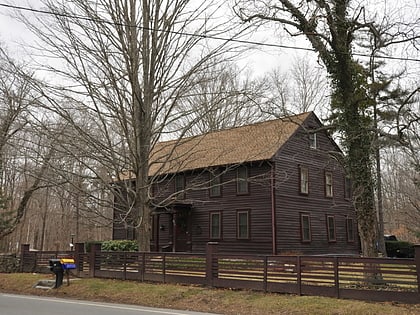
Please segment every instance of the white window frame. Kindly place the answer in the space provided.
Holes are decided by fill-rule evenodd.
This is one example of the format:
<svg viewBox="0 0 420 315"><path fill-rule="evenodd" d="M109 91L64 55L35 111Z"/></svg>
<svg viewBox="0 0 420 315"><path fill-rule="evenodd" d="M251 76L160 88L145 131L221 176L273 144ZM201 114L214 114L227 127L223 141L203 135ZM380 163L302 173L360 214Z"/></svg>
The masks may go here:
<svg viewBox="0 0 420 315"><path fill-rule="evenodd" d="M346 220L346 227L347 241L350 242L354 242L355 240L355 234L354 223L354 219L352 218L347 217Z"/></svg>
<svg viewBox="0 0 420 315"><path fill-rule="evenodd" d="M239 167L238 166L236 174L237 179L236 188L237 195L249 194L249 185L248 181L249 171L248 167L244 165L243 165ZM243 173L240 172L244 171L243 172Z"/></svg>
<svg viewBox="0 0 420 315"><path fill-rule="evenodd" d="M301 237L301 241L307 243L311 242L312 241L311 221L310 215L305 213L301 213L300 216L300 221ZM307 218L307 228L305 228L304 219L305 218ZM306 238L305 231L309 232Z"/></svg>
<svg viewBox="0 0 420 315"><path fill-rule="evenodd" d="M221 176L221 172L218 170L211 170L209 173L209 196L212 197L219 197L222 195Z"/></svg>
<svg viewBox="0 0 420 315"><path fill-rule="evenodd" d="M250 237L250 211L248 210L238 210L237 213L237 239L249 239ZM246 216L246 234L245 236L241 235L242 230L241 232L240 216L245 214Z"/></svg>
<svg viewBox="0 0 420 315"><path fill-rule="evenodd" d="M302 194L309 194L309 171L308 167L300 166L299 169L299 183L300 187L299 188L299 192Z"/></svg>
<svg viewBox="0 0 420 315"><path fill-rule="evenodd" d="M326 171L325 174L325 196L329 198L332 198L333 196L333 173L329 171Z"/></svg>
<svg viewBox="0 0 420 315"><path fill-rule="evenodd" d="M309 145L310 149L317 149L317 134L315 133L309 133L308 136L309 141Z"/></svg>
<svg viewBox="0 0 420 315"><path fill-rule="evenodd" d="M222 213L220 212L210 212L209 217L210 221L209 222L209 238L213 240L220 239L221 239L222 231ZM213 216L217 216L218 226L218 233L216 234L214 233Z"/></svg>
<svg viewBox="0 0 420 315"><path fill-rule="evenodd" d="M335 216L333 215L327 215L327 231L328 241L331 242L336 242L336 227Z"/></svg>

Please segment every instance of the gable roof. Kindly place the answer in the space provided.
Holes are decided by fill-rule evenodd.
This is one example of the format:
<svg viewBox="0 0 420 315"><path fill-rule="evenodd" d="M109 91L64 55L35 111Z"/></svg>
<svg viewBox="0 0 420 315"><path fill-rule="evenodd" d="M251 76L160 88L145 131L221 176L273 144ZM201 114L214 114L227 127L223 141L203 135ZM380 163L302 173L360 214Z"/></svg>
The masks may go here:
<svg viewBox="0 0 420 315"><path fill-rule="evenodd" d="M270 160L283 145L312 113L309 112L297 115L253 124L209 133L188 138L157 143L153 149L150 156L150 164L149 175L167 174L218 166L237 164L248 162Z"/></svg>

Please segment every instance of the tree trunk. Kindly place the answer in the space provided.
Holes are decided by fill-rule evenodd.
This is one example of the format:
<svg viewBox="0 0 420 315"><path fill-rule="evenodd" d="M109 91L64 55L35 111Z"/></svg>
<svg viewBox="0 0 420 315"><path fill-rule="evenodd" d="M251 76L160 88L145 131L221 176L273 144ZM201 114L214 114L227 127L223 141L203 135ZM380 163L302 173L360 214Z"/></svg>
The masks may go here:
<svg viewBox="0 0 420 315"><path fill-rule="evenodd" d="M376 235L377 229L374 196L374 184L372 170L372 142L370 120L364 114L367 98L364 88L364 74L360 66L352 59L351 40L348 33L347 12L347 1L337 1L335 9L336 16L335 27L336 35L333 42L334 56L326 60L327 67L335 82L335 94L339 116L340 129L344 131L345 137L345 145L347 149L347 163L348 171L353 183L353 199L358 221L363 256L373 257L377 255L376 244Z"/></svg>

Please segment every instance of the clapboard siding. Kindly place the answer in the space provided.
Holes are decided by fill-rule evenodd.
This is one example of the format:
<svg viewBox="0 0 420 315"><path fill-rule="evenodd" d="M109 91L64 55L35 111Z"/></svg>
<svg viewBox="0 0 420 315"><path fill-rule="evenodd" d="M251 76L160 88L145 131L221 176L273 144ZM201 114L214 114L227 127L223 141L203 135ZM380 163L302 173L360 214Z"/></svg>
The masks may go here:
<svg viewBox="0 0 420 315"><path fill-rule="evenodd" d="M209 172L205 170L184 173L186 185L185 198L178 201L192 205L191 217L192 221L192 252L204 252L206 245L210 240L210 227L209 218L211 212L220 212L222 217L222 229L221 238L216 240L219 244L219 251L241 253L245 252L267 254L272 253L271 208L271 192L269 175L272 167L266 162L247 165L250 179L249 188L249 193L245 195L238 195L236 191L236 169L221 167L222 179L221 197L209 197L208 183L209 179ZM169 214L161 213L159 217L159 223L154 222L153 237L152 243L159 246L153 249L162 250L172 242L171 218ZM237 240L237 211L245 211L249 211L250 220L250 238L245 240ZM167 196L174 193L174 177L162 181L157 189L155 198L162 200ZM161 225L165 227L163 231L159 229Z"/></svg>
<svg viewBox="0 0 420 315"><path fill-rule="evenodd" d="M234 252L271 253L271 205L269 179L262 180L258 177L263 176L270 172L270 167L266 162L265 165L249 165L249 178L256 178L249 183L249 194L243 195L237 195L235 179L236 177L236 170L231 170L223 172L223 177L222 196L212 198L208 197L208 190L195 191L187 192L186 199L190 200L194 203L192 214L195 225L201 227L201 235L193 235L193 251L204 252L206 244L209 240L210 229L209 220L209 216L211 212L220 212L222 216L222 237L218 240L220 252ZM250 239L242 240L237 240L237 211L244 210L249 211L250 220ZM204 198L205 194L207 197L206 202L202 202Z"/></svg>
<svg viewBox="0 0 420 315"><path fill-rule="evenodd" d="M359 247L358 242L347 242L347 235L346 218L351 218L355 220L355 214L350 201L346 200L344 195L345 183L345 173L343 168L337 160L333 157L332 152L340 153L336 146L324 131L317 132L317 149L309 149L308 135L302 127L280 150L275 156L276 180L276 205L277 245L278 253L296 252L306 254L323 254L327 253L354 254L358 253ZM301 213L310 215L311 227L311 242L301 242L301 226L300 219ZM299 165L308 168L309 178L309 195L302 195L299 191ZM327 231L327 216L335 216L336 241L329 243ZM333 198L325 197L325 172L331 172L333 179ZM320 128L313 119L307 123L314 128Z"/></svg>
<svg viewBox="0 0 420 315"><path fill-rule="evenodd" d="M219 252L259 254L286 254L290 253L313 254L356 254L359 250L358 241L347 242L346 218L351 218L356 222L355 214L350 202L344 198L345 180L345 171L332 152L337 156L341 153L337 146L325 131L317 130L317 149L310 149L307 130L315 130L322 126L314 114L310 114L306 119L303 126L299 127L277 151L271 159L262 161L247 161L241 164L248 167L249 185L249 194L239 196L236 191L236 165L211 166L211 170L218 168L222 175L222 191L220 197L210 197L208 187L210 176L209 169L199 169L184 171L186 187L184 199L175 201L191 208L191 252L204 252L209 241L217 241ZM153 250L163 250L173 242L172 214L161 210L158 221L155 213L153 228ZM158 203L174 193L174 176L166 174L164 179L154 188L155 200ZM237 239L237 211L249 211L250 236L247 240ZM215 212L221 213L221 238L216 240L210 239L210 214ZM311 222L311 242L301 242L301 213L309 214ZM299 194L299 166L307 167L309 174L309 195ZM327 225L327 216L333 216L335 220L336 240L332 242L328 240ZM331 198L325 196L325 171L332 173L333 179L333 194ZM120 226L114 226L114 237L127 235ZM275 238L273 243L273 224L275 228ZM271 222L274 214L275 222Z"/></svg>

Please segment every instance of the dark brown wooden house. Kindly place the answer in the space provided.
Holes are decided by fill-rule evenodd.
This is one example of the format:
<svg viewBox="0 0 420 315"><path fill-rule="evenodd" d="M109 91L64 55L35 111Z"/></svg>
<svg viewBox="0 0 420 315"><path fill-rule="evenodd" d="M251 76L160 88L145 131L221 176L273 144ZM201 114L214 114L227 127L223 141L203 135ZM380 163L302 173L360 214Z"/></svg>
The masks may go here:
<svg viewBox="0 0 420 315"><path fill-rule="evenodd" d="M298 115L210 133L185 139L159 143L151 154L150 174L155 180L152 191L154 203L152 229L152 251L204 252L208 241L219 242L219 251L233 253L272 254L357 254L359 250L355 213L350 200L350 187L343 168L338 161L341 151L324 129L314 113L306 113ZM135 237L130 225L118 223L117 217L119 213L117 208L114 212L115 221L113 231L113 239L125 239Z"/></svg>

